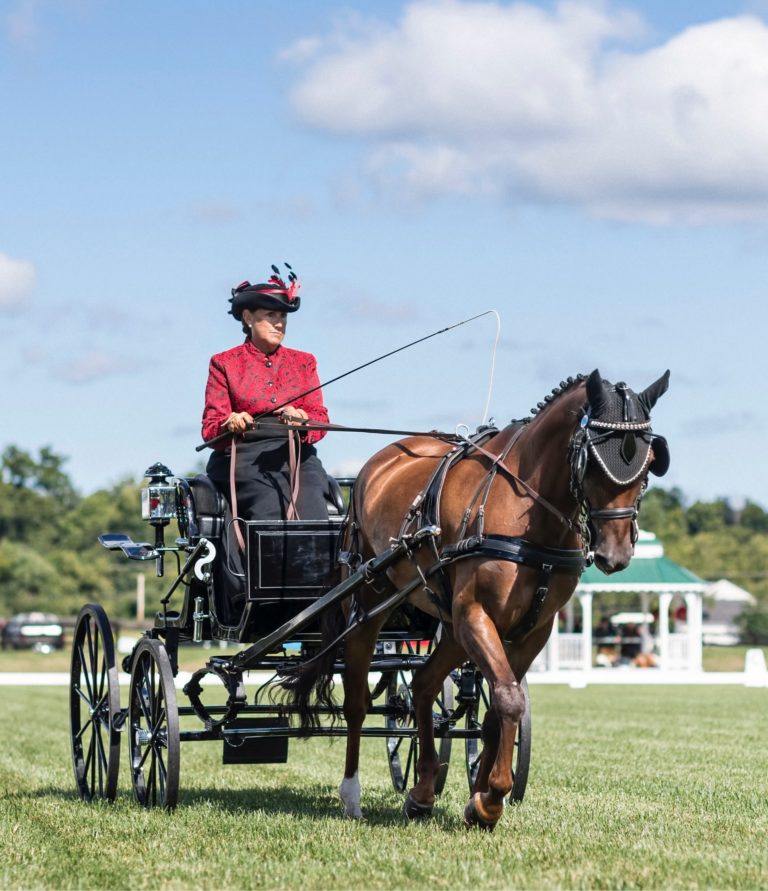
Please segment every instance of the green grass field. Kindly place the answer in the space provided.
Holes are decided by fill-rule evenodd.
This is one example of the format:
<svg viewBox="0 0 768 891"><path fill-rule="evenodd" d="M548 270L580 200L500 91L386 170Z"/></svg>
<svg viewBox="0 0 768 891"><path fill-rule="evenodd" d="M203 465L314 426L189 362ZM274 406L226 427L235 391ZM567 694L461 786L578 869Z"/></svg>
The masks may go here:
<svg viewBox="0 0 768 891"><path fill-rule="evenodd" d="M68 672L70 660L70 641L66 649L45 654L28 650L10 651L0 651L0 672ZM707 646L703 647L703 667L705 671L744 671L745 654L749 647L742 645L723 647ZM179 653L180 667L185 670L193 671L202 666L211 655L220 653L219 646L206 650L199 646L182 646ZM236 646L220 652L236 652L242 648Z"/></svg>
<svg viewBox="0 0 768 891"><path fill-rule="evenodd" d="M0 748L0 887L5 888L283 888L287 889L374 888L766 888L768 882L768 691L729 687L595 687L584 689L533 687L533 752L528 790L523 804L508 808L495 834L466 833L460 820L467 793L462 747L456 742L447 785L431 822L404 826L399 817L400 798L391 788L382 739L364 742L362 772L366 824L343 821L335 792L343 763L343 741L292 741L287 765L221 766L219 744L182 744L181 799L175 814L143 811L132 803L124 750L119 799L112 805L86 806L75 798L70 762L66 688L4 688Z"/></svg>

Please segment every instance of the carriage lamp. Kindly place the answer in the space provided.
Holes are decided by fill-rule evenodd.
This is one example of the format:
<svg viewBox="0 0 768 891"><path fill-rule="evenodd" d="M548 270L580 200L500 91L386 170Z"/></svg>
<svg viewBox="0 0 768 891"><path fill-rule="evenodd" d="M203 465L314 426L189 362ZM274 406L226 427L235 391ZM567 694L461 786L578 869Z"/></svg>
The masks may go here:
<svg viewBox="0 0 768 891"><path fill-rule="evenodd" d="M158 462L145 471L145 476L149 477L149 482L147 486L141 489L141 497L142 519L149 521L153 526L164 526L177 517L177 492L175 484L168 483L173 475L172 471L164 465Z"/></svg>

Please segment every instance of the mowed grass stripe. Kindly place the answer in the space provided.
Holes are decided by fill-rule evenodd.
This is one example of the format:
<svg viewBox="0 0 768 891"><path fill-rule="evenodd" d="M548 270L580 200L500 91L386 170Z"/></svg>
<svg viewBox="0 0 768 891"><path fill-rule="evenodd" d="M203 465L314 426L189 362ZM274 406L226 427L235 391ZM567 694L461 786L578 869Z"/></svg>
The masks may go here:
<svg viewBox="0 0 768 891"><path fill-rule="evenodd" d="M467 795L462 745L455 743L448 783L431 822L404 826L399 817L401 798L391 788L383 740L364 740L361 767L366 824L343 821L336 793L343 766L344 742L317 739L290 743L287 765L222 766L220 743L182 744L180 807L173 814L143 811L132 803L125 750L121 761L120 795L114 805L87 806L76 800L69 753L67 690L58 688L4 689L0 745L0 884L5 888L381 888L763 888L768 882L768 691L717 687L609 688L534 687L533 697L533 752L528 790L522 806L509 808L494 834L466 833L460 820Z"/></svg>

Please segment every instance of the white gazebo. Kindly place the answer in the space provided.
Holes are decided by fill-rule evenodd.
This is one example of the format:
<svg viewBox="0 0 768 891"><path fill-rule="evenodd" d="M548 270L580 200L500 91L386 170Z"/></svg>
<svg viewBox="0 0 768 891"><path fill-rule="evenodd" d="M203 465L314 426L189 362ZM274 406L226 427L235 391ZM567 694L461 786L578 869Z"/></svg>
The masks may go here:
<svg viewBox="0 0 768 891"><path fill-rule="evenodd" d="M604 593L634 595L635 603L626 606L634 609L639 599L639 611L645 616L653 612L658 616L655 633L658 668L700 672L702 668L702 639L703 597L708 585L693 573L665 557L662 543L651 533L640 531L633 559L627 569L606 576L593 566L585 571L569 604L565 631L559 631L556 624L547 646L535 667L551 671L579 669L591 670L593 666L593 598L595 594ZM574 631L574 601L581 606L581 630ZM672 604L678 604L675 612L681 616L684 608L685 620L669 621Z"/></svg>

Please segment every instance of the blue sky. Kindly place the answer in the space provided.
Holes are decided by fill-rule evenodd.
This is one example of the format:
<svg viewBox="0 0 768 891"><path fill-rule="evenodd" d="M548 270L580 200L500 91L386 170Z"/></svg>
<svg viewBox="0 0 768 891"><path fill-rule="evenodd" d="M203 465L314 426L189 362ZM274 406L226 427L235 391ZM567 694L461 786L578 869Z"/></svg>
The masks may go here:
<svg viewBox="0 0 768 891"><path fill-rule="evenodd" d="M239 327L226 313L231 285L262 279L272 262L290 261L302 278L302 310L289 320L287 345L315 352L324 380L427 333L492 307L502 315L491 413L500 424L523 415L564 377L599 367L605 377L641 389L670 367L672 386L655 410L654 427L669 438L673 466L662 484L679 486L690 500L723 496L768 504L764 462L768 231L768 2L704 2L349 2L0 0L0 316L2 389L0 447L53 445L84 493L141 472L158 458L182 474L195 466L208 357L239 342ZM496 325L488 316L327 388L331 418L341 424L449 429L482 421ZM339 433L321 443L321 457L331 471L351 472L386 439Z"/></svg>

